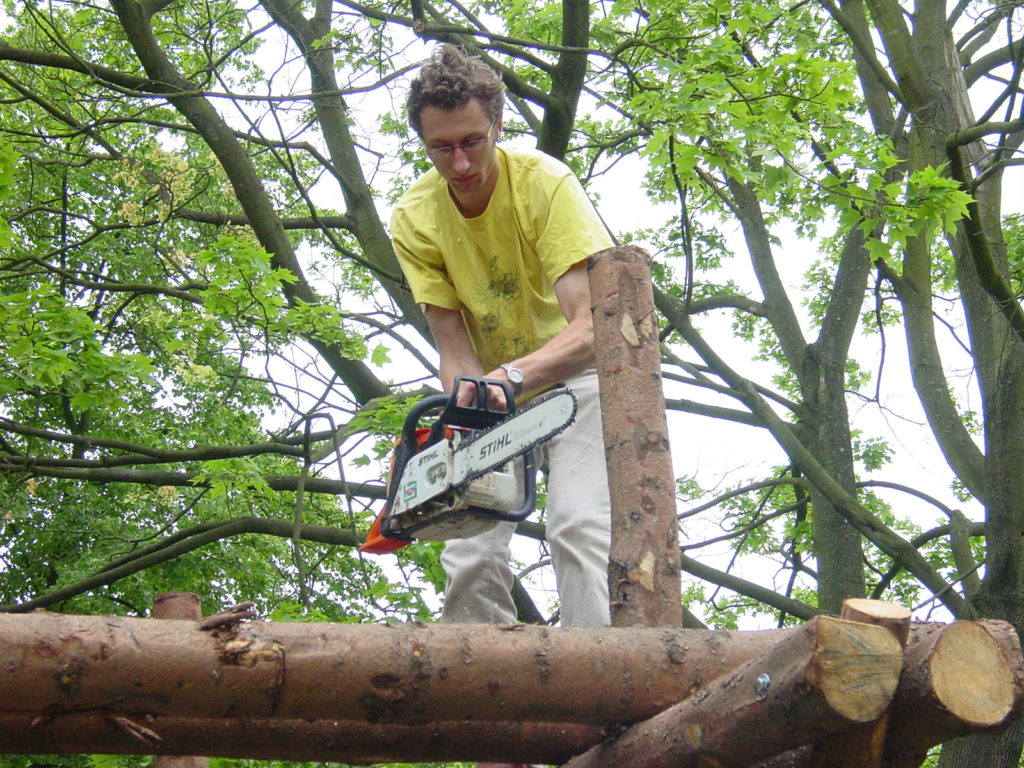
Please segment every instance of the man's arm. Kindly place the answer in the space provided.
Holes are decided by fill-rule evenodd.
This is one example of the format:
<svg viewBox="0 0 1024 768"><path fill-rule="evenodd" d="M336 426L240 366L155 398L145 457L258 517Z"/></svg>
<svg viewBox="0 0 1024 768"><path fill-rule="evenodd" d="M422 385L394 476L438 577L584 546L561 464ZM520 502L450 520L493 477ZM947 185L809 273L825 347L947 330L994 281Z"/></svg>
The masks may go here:
<svg viewBox="0 0 1024 768"><path fill-rule="evenodd" d="M568 269L554 284L554 293L569 324L545 344L533 352L510 362L524 373L523 391L534 391L560 383L593 365L594 360L592 319L590 305L589 281L585 260ZM428 304L425 308L426 318L436 341L440 358L440 378L445 391L450 393L455 375L466 375L508 381L506 370L499 367L485 374L480 360L473 348L461 312ZM468 388L458 402L465 404L470 401L472 390ZM492 403L492 407L504 407L504 402Z"/></svg>
<svg viewBox="0 0 1024 768"><path fill-rule="evenodd" d="M462 316L460 311L427 304L424 309L426 319L436 342L439 354L439 374L444 392L450 392L456 375L483 376L483 365L474 350Z"/></svg>
<svg viewBox="0 0 1024 768"><path fill-rule="evenodd" d="M554 293L569 324L540 348L516 360L508 361L524 373L523 391L534 391L562 382L594 364L594 342L589 283L586 261L580 261L564 273L554 284ZM487 373L486 377L507 381L507 374L501 367Z"/></svg>

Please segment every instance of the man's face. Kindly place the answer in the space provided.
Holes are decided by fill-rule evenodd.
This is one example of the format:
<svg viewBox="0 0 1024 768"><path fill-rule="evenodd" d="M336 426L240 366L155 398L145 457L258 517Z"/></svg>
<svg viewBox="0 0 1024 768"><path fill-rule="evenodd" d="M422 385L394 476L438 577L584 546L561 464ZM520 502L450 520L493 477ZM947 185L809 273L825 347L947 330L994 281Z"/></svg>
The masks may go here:
<svg viewBox="0 0 1024 768"><path fill-rule="evenodd" d="M457 198L478 193L488 196L493 190L497 174L497 160L494 140L500 132L500 118L492 123L480 101L472 97L465 105L452 109L429 106L423 108L420 117L423 142L437 170L447 182Z"/></svg>

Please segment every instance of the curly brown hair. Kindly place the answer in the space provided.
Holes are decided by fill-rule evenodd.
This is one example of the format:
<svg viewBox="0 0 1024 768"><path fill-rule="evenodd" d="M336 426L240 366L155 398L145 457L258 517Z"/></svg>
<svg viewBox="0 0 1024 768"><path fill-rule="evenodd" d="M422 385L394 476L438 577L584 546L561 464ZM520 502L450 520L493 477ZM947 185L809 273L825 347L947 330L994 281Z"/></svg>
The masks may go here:
<svg viewBox="0 0 1024 768"><path fill-rule="evenodd" d="M418 134L422 134L421 125L421 113L426 106L435 106L445 109L453 109L463 106L472 98L479 98L491 120L497 120L501 115L504 103L504 87L498 74L478 57L470 55L455 45L445 43L438 46L433 53L429 62L423 65L411 84L406 103L409 123Z"/></svg>

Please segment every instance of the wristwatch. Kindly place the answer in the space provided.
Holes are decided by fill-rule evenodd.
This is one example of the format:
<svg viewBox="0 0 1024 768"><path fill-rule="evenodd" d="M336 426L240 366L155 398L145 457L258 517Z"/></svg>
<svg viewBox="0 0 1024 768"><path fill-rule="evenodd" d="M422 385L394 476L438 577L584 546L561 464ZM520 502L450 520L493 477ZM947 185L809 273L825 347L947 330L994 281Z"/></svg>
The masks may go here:
<svg viewBox="0 0 1024 768"><path fill-rule="evenodd" d="M499 366L505 370L509 381L512 386L513 392L516 397L522 394L523 389L524 375L522 371L511 363L504 363Z"/></svg>

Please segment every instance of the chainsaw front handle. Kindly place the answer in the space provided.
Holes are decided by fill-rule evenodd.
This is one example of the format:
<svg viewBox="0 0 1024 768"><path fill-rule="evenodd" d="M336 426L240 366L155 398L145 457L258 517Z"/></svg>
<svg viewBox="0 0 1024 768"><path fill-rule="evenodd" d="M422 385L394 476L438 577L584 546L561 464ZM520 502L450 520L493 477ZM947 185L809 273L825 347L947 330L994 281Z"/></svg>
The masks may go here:
<svg viewBox="0 0 1024 768"><path fill-rule="evenodd" d="M505 381L460 375L455 377L450 400L441 420L450 426L464 427L470 429L486 429L516 413L515 397L511 385ZM467 405L458 405L457 398L464 382L469 384L474 388L472 404ZM497 388L502 391L506 405L504 409L491 408L489 404L490 399L489 395L492 388Z"/></svg>

